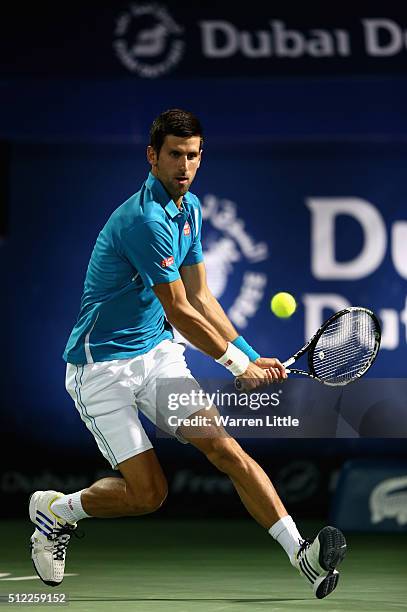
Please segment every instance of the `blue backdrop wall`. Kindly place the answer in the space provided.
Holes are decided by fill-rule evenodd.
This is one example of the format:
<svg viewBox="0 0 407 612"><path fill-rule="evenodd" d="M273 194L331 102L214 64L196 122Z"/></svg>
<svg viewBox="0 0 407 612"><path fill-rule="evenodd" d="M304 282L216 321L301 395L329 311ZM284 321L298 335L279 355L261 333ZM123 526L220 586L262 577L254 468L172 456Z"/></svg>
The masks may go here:
<svg viewBox="0 0 407 612"><path fill-rule="evenodd" d="M204 247L209 283L237 327L261 353L288 358L331 312L347 305L365 305L379 314L383 327L383 346L371 375L377 378L404 377L406 348L406 298L407 254L405 248L407 228L403 179L407 150L404 145L347 143L243 143L236 146L208 144L194 190L201 198L204 214ZM61 353L77 314L87 262L97 235L113 209L139 188L148 171L143 147L123 145L19 145L14 148L11 167L8 235L2 247L3 286L10 299L4 302L7 354L3 353L4 369L9 377L3 397L14 418L22 419L23 414L35 415L35 419L71 422L70 401L63 387L63 365ZM296 314L288 320L277 319L270 311L270 297L282 289L294 293L299 305ZM222 376L222 368L191 347L186 354L196 376ZM22 360L27 360L21 385ZM60 428L55 436L65 437L65 430Z"/></svg>
<svg viewBox="0 0 407 612"><path fill-rule="evenodd" d="M383 347L370 376L385 380L406 378L407 212L405 178L407 155L406 15L381 11L383 18L353 10L303 15L260 4L250 12L204 3L166 3L162 12L152 13L150 3L140 3L70 4L61 21L50 4L8 7L2 12L7 26L0 42L0 181L0 264L2 283L1 417L3 469L18 465L34 469L26 459L36 453L36 465L47 465L60 447L68 451L65 466L97 465L97 450L65 392L62 350L78 311L85 270L95 239L111 211L139 188L148 171L144 152L151 120L164 109L177 106L191 109L201 118L206 134L203 164L192 190L201 198L204 212L204 246L210 284L235 324L260 352L288 357L328 314L345 304L366 305L379 314L383 327ZM249 441L252 451L272 456L303 455L405 454L405 440L349 440L296 440L295 449L289 441ZM269 309L270 296L283 289L294 294L300 307L289 321L276 320ZM217 376L220 368L189 347L186 356L196 376ZM161 439L160 448L167 456L166 467L170 470L174 446ZM8 482L0 488L29 492L33 484ZM144 30L162 33L146 50ZM222 20L224 30L215 32L213 20ZM260 51L248 53L243 40ZM15 457L16 445L28 455ZM397 405L405 408L405 395Z"/></svg>

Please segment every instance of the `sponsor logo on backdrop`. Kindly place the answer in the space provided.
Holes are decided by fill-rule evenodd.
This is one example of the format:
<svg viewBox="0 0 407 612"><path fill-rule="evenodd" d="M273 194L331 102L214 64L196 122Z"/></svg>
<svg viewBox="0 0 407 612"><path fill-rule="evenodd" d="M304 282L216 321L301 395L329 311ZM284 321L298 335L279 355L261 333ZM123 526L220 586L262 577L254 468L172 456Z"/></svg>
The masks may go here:
<svg viewBox="0 0 407 612"><path fill-rule="evenodd" d="M321 472L314 462L306 461L293 461L275 472L275 478L278 483L279 491L284 499L292 503L298 503L316 496L322 489L322 483ZM203 494L207 496L234 495L235 489L229 478L220 474L206 474L198 473L190 469L180 469L175 472L170 486L172 494Z"/></svg>
<svg viewBox="0 0 407 612"><path fill-rule="evenodd" d="M391 261L394 269L403 284L407 279L407 221L402 219L394 220L389 229L379 209L372 203L362 198L350 196L346 197L310 197L305 200L311 215L311 272L313 277L319 281L359 281L375 273L388 256ZM352 305L345 296L335 293L310 293L302 296L305 309L305 338L309 338L322 323L327 309L335 312ZM382 324L382 332L381 349L396 350L400 343L400 322L405 328L405 338L407 338L407 295L401 311L391 308L383 308L377 311ZM337 220L347 218L358 225L363 236L363 242L360 251L349 260L337 260Z"/></svg>
<svg viewBox="0 0 407 612"><path fill-rule="evenodd" d="M77 490L85 488L89 486L94 482L112 474L110 470L99 470L94 473L84 473L83 470L80 474L74 473L57 473L46 470L33 474L28 474L17 471L11 470L2 472L0 479L0 493L12 496L22 494L27 495L36 490L56 489L57 491L62 490Z"/></svg>
<svg viewBox="0 0 407 612"><path fill-rule="evenodd" d="M267 243L258 241L247 230L243 219L239 217L237 204L229 199L222 199L215 195L209 194L202 199L202 211L203 223L202 240L208 285L215 297L224 303L223 299L229 285L238 280L238 289L234 291L233 301L227 310L227 314L231 321L240 329L246 328L251 318L255 316L262 303L268 280L267 274L257 269L257 264L269 258L269 251ZM176 333L176 340L184 342L188 342Z"/></svg>
<svg viewBox="0 0 407 612"><path fill-rule="evenodd" d="M203 56L210 58L224 58L239 55L249 59L270 58L297 58L308 57L312 59L335 57L348 57L352 55L352 38L350 30L337 28L330 29L326 28L295 29L282 20L273 19L264 21L260 30L242 30L230 21L220 20L205 20L199 22L201 30ZM361 27L360 33L365 54L374 57L385 57L392 56L407 48L407 41L406 32L401 25L393 20L380 18L382 19L362 19L358 21Z"/></svg>
<svg viewBox="0 0 407 612"><path fill-rule="evenodd" d="M384 480L373 489L369 499L369 505L372 523L376 524L386 519L395 519L399 525L407 525L407 474L406 476L393 478Z"/></svg>
<svg viewBox="0 0 407 612"><path fill-rule="evenodd" d="M151 78L156 78L164 75L171 71L182 59L185 48L185 43L181 37L184 31L183 27L176 23L165 6L153 3L130 4L129 9L118 16L116 23L113 47L118 58L128 70L142 77Z"/></svg>
<svg viewBox="0 0 407 612"><path fill-rule="evenodd" d="M321 472L316 463L306 460L292 461L278 471L275 477L275 482L277 489L286 502L293 503L299 503L311 497L316 494L321 485Z"/></svg>
<svg viewBox="0 0 407 612"><path fill-rule="evenodd" d="M347 60L350 56L362 53L368 57L388 58L407 50L407 31L404 26L393 19L383 18L360 18L346 28L293 28L289 22L267 16L259 17L259 27L248 30L243 29L230 20L204 19L181 25L174 20L166 5L153 3L134 3L117 17L114 33L113 47L118 58L128 70L146 78L156 78L164 75L177 67L185 52L186 44L184 39L185 29L197 27L200 35L196 60L200 58L212 60L239 57L251 60L266 59L278 60L288 58L292 60L303 58L315 59L343 58Z"/></svg>
<svg viewBox="0 0 407 612"><path fill-rule="evenodd" d="M245 221L239 217L236 203L228 199L221 199L214 195L206 195L202 202L202 214L205 225L203 236L204 257L209 287L216 298L220 299L225 292L228 284L235 272L235 264L242 262L245 269L240 278L240 287L234 300L227 313L231 321L241 328L246 328L248 320L256 314L262 302L267 281L267 274L257 271L255 265L269 258L268 243L258 241L245 229Z"/></svg>

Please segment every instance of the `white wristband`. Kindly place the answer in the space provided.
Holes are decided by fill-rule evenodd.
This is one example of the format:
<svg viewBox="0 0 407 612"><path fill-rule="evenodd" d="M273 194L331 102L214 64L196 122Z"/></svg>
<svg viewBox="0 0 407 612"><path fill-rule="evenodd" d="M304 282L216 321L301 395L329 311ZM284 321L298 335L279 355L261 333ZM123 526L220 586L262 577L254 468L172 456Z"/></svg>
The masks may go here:
<svg viewBox="0 0 407 612"><path fill-rule="evenodd" d="M230 342L228 342L227 349L225 353L218 359L214 360L218 363L226 368L235 376L239 376L245 372L250 362L249 357L234 345Z"/></svg>

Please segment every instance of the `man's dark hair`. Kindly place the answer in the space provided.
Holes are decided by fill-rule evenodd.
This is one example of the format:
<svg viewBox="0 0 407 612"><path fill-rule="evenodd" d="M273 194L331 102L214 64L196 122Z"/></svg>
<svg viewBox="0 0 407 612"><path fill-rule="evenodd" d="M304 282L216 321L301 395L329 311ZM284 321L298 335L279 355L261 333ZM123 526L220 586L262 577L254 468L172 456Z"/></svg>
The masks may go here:
<svg viewBox="0 0 407 612"><path fill-rule="evenodd" d="M150 134L150 144L159 156L166 135L171 135L188 138L194 136L200 136L200 148L202 148L203 142L203 132L202 127L198 119L190 112L179 109L169 109L158 116L154 121L151 127Z"/></svg>

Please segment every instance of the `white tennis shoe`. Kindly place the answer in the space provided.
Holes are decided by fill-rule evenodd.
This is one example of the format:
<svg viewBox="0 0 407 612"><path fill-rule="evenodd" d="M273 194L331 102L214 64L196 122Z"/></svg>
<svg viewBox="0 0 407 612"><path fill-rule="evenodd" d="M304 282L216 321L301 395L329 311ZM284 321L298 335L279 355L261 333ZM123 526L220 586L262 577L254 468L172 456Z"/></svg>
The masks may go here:
<svg viewBox="0 0 407 612"><path fill-rule="evenodd" d="M66 551L72 532L76 529L77 524L71 524L54 514L51 509L51 504L64 494L51 490L46 491L37 491L31 495L29 502L29 515L36 528L30 539L31 558L36 572L43 582L50 586L57 586L62 582L64 575Z"/></svg>
<svg viewBox="0 0 407 612"><path fill-rule="evenodd" d="M339 578L339 573L336 569L338 565L342 562L346 553L346 541L344 536L340 530L334 527L328 526L321 530L312 542L305 540L301 543L300 547L296 555L295 565L300 572L312 586L315 595L319 600L330 594L337 586Z"/></svg>

